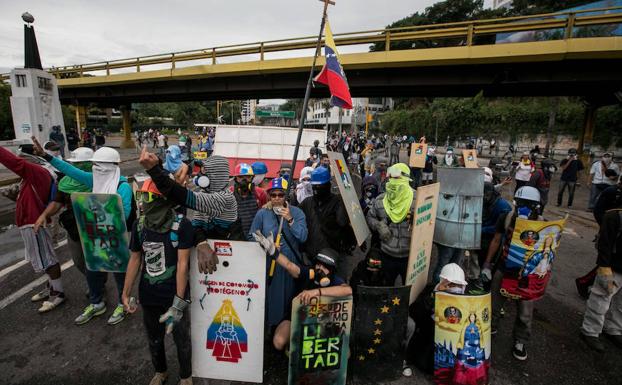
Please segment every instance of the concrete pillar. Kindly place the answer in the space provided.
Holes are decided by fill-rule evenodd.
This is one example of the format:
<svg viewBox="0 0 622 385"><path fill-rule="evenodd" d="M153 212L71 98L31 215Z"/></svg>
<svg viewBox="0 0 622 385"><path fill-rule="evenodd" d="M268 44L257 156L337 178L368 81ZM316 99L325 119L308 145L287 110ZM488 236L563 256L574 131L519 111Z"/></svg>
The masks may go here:
<svg viewBox="0 0 622 385"><path fill-rule="evenodd" d="M590 152L593 138L594 130L596 119L596 114L598 107L597 105L592 103L588 103L585 108L584 121L581 134L579 138L578 150L579 156L584 165L590 165ZM586 167L586 171L589 172L589 167Z"/></svg>
<svg viewBox="0 0 622 385"><path fill-rule="evenodd" d="M80 106L76 105L75 107L76 123L76 129L78 134L81 140L83 131L86 127L87 117L87 110L86 106Z"/></svg>
<svg viewBox="0 0 622 385"><path fill-rule="evenodd" d="M131 106L121 106L121 110L122 116L123 132L124 138L120 146L122 148L135 148L136 146L132 138L132 133L131 110Z"/></svg>

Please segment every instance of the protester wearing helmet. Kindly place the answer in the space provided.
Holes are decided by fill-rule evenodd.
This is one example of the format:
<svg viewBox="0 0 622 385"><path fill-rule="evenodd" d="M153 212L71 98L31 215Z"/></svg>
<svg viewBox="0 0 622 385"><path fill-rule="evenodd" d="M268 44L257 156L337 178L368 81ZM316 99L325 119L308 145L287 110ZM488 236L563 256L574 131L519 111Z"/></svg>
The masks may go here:
<svg viewBox="0 0 622 385"><path fill-rule="evenodd" d="M327 297L337 297L348 296L352 294L352 290L336 272L339 255L336 251L329 248L320 249L313 259L315 266L309 267L291 262L276 246L272 237L265 237L258 231L252 234L266 252L268 258L275 259L277 263L295 279L297 287L303 289L297 296L303 304L309 304L312 298ZM273 339L273 345L278 350L284 350L290 341L291 319L286 316L291 315L291 300L285 313L286 317L276 328Z"/></svg>
<svg viewBox="0 0 622 385"><path fill-rule="evenodd" d="M386 271L389 279L395 280L399 275L405 283L408 258L410 250L411 230L412 221L414 217L414 210L416 193L410 186L410 168L405 163L397 163L388 169L389 180L386 185L386 192L378 196L370 207L366 217L370 230L378 235Z"/></svg>
<svg viewBox="0 0 622 385"><path fill-rule="evenodd" d="M514 197L514 206L512 211L501 215L497 221L495 232L489 247L485 262L482 267L482 280L489 283L492 278L491 289L493 304L493 329L496 329L496 323L498 319L500 304L506 300L500 295L501 283L505 269L505 262L507 258L517 217L536 221L543 218L539 216L540 206L540 193L535 187L525 186L517 190ZM527 354L525 344L530 340L533 316L534 300L517 300L517 312L513 332L514 341L513 354L516 359L521 360L527 359ZM499 261L492 260L501 249L501 255ZM493 265L496 269L493 278Z"/></svg>
<svg viewBox="0 0 622 385"><path fill-rule="evenodd" d="M133 224L130 245L131 256L128 263L122 298L126 311L132 313L136 311L136 306L130 298L134 283L139 273L139 301L142 307L144 326L147 332L148 344L155 371L151 384L160 384L167 376L167 368L165 348L165 335L172 332L177 351L179 367L180 384L191 384L192 369L191 364L191 347L189 314L186 310L189 304L188 265L190 251L193 246L193 230L190 221L173 210L175 204L164 198L151 179L147 179L138 190L136 195L142 209L142 216Z"/></svg>
<svg viewBox="0 0 622 385"><path fill-rule="evenodd" d="M259 233L275 242L279 242L279 251L292 263L300 265L303 261L299 251L300 247L307 239L308 232L304 213L297 207L287 204L285 198L288 182L282 178L275 178L271 182L268 192L270 199L257 213L252 223L248 237L251 241L254 234ZM271 277L267 292L266 311L268 325L275 327L284 319L288 317L286 313L295 294L295 285L293 279L281 266L277 266ZM268 260L268 272L271 266ZM279 237L279 229L281 232Z"/></svg>
<svg viewBox="0 0 622 385"><path fill-rule="evenodd" d="M260 161L256 161L251 165L253 170L254 177L253 178L253 184L256 186L264 188L265 180L268 173L268 169L265 163Z"/></svg>
<svg viewBox="0 0 622 385"><path fill-rule="evenodd" d="M186 185L187 181L187 176L189 168L182 160L182 155L180 147L176 145L170 145L166 150L166 154L165 161L163 165L164 169L170 172L176 182L184 186Z"/></svg>
<svg viewBox="0 0 622 385"><path fill-rule="evenodd" d="M302 202L307 198L313 196L313 192L311 182L311 174L315 168L312 167L304 167L301 171L299 181L296 186L295 190L296 198L296 202L298 206Z"/></svg>
<svg viewBox="0 0 622 385"><path fill-rule="evenodd" d="M304 251L309 258L315 257L322 248L331 248L339 252L340 256L337 260L338 272L343 276L347 276L350 272L347 255L355 245L355 239L345 207L340 196L331 193L331 178L328 169L319 166L311 174L311 181L313 196L306 199L299 206L305 215L309 236L303 247Z"/></svg>
<svg viewBox="0 0 622 385"><path fill-rule="evenodd" d="M239 163L234 170L234 184L232 190L236 199L238 208L238 218L240 219L243 233L248 234L252 222L258 210L267 203L268 199L265 191L251 183L254 175L252 168L248 163Z"/></svg>

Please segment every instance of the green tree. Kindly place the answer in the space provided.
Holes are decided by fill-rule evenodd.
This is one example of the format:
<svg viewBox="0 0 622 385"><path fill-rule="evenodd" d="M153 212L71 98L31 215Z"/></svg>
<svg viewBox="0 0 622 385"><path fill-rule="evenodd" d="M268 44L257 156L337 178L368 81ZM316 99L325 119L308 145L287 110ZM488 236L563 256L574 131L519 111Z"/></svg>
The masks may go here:
<svg viewBox="0 0 622 385"><path fill-rule="evenodd" d="M5 140L14 139L14 130L10 102L11 90L9 85L0 81L0 139Z"/></svg>

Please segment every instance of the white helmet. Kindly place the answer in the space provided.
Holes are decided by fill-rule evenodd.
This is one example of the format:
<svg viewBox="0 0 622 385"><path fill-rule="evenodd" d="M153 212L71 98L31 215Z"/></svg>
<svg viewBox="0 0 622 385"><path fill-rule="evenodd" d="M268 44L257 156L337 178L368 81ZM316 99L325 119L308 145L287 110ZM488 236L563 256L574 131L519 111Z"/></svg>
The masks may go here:
<svg viewBox="0 0 622 385"><path fill-rule="evenodd" d="M514 198L517 199L527 200L535 202L540 203L540 195L539 191L535 188L530 186L523 186L516 191Z"/></svg>
<svg viewBox="0 0 622 385"><path fill-rule="evenodd" d="M462 268L458 264L454 263L449 263L443 267L440 273L440 278L444 279L454 284L467 285L465 278L465 274Z"/></svg>
<svg viewBox="0 0 622 385"><path fill-rule="evenodd" d="M71 157L67 159L65 160L73 163L90 161L94 154L94 152L92 149L85 147L80 147L75 149L75 150L71 152Z"/></svg>
<svg viewBox="0 0 622 385"><path fill-rule="evenodd" d="M492 183L493 181L493 170L488 167L484 167L484 182L487 183Z"/></svg>
<svg viewBox="0 0 622 385"><path fill-rule="evenodd" d="M112 163L120 163L120 157L119 153L115 150L109 147L102 147L93 153L93 157L89 160L93 162Z"/></svg>

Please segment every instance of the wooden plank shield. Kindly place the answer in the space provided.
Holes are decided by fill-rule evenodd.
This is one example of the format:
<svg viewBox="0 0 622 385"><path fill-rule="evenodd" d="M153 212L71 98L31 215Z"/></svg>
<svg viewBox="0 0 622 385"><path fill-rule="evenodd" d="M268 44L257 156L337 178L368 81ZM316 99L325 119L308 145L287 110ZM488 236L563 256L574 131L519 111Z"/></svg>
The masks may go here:
<svg viewBox="0 0 622 385"><path fill-rule="evenodd" d="M465 149L464 148L463 153L464 164L466 168L478 168L480 167L478 163L477 155L477 151L474 149Z"/></svg>
<svg viewBox="0 0 622 385"><path fill-rule="evenodd" d="M425 143L411 143L411 149L409 161L409 167L424 168L427 154L427 149L428 145Z"/></svg>
<svg viewBox="0 0 622 385"><path fill-rule="evenodd" d="M456 295L437 291L435 295L435 332L434 383L438 385L467 385L478 384L485 385L489 384L489 374L491 347L491 298L490 293L476 296L466 295Z"/></svg>
<svg viewBox="0 0 622 385"><path fill-rule="evenodd" d="M126 272L129 256L129 241L121 197L117 194L71 193L72 204L87 269L92 271L113 272Z"/></svg>
<svg viewBox="0 0 622 385"><path fill-rule="evenodd" d="M354 375L361 379L374 383L393 380L401 377L402 364L404 357L402 345L405 338L408 318L408 303L410 292L410 286L392 287L371 287L358 285L355 311L355 350L352 355L353 371Z"/></svg>
<svg viewBox="0 0 622 385"><path fill-rule="evenodd" d="M265 274L266 266L265 253L256 242L209 240L209 244L219 257L219 266L214 274L199 274L197 266L195 248L190 262L190 287L192 296L191 311L192 359L193 377L262 383L263 379L263 359L265 292Z"/></svg>
<svg viewBox="0 0 622 385"><path fill-rule="evenodd" d="M292 302L292 311L288 385L312 384L323 385L344 385L346 381L349 352L349 344L351 329L352 307L352 297L315 297L306 305L301 303L299 298L294 298Z"/></svg>

